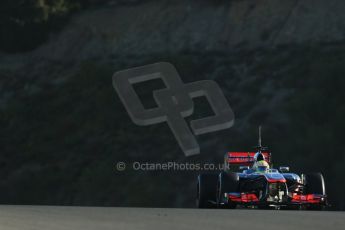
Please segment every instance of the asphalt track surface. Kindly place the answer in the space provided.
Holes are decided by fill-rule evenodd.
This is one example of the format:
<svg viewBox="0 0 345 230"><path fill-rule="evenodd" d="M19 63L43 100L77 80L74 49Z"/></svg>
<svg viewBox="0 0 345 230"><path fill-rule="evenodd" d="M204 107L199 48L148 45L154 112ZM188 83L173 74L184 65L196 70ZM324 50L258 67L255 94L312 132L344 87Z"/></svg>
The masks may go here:
<svg viewBox="0 0 345 230"><path fill-rule="evenodd" d="M129 229L138 230L165 229L211 230L215 229L258 230L273 230L289 229L294 230L301 229L306 230L310 229L315 230L330 230L345 229L345 212L311 211L293 211L271 210L246 210L186 209L141 208L124 208L80 207L46 206L0 206L0 230L88 230L125 230Z"/></svg>

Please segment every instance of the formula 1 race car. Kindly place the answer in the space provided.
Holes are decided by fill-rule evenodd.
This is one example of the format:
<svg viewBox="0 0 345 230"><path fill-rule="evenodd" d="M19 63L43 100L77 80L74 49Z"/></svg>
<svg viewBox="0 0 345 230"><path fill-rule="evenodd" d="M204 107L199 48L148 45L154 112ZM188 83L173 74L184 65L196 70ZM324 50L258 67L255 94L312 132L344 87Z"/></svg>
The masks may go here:
<svg viewBox="0 0 345 230"><path fill-rule="evenodd" d="M310 173L299 175L289 172L289 167L279 167L279 169L271 169L268 167L259 167L259 170L254 170L250 168L254 162L254 157L259 151L264 157L266 162L271 166L271 153L268 148L261 146L261 133L259 130L259 144L256 148L256 152L228 152L225 156L225 170L217 174L199 174L197 182L197 207L202 208L210 208L214 207L223 208L236 208L237 206L259 208L270 209L268 208L283 209L306 209L321 210L328 205L324 179L321 173ZM232 168L239 168L243 172L234 172Z"/></svg>

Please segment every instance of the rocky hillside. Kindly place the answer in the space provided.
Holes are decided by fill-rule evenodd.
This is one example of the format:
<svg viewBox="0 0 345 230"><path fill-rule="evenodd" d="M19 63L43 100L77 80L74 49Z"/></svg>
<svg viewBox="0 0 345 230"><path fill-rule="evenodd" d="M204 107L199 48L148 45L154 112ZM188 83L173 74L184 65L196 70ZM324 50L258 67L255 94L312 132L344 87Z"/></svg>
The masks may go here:
<svg viewBox="0 0 345 230"><path fill-rule="evenodd" d="M48 41L30 52L0 55L0 147L0 203L100 205L191 207L194 203L195 178L198 172L141 172L130 170L119 172L114 168L117 161L132 162L136 161L221 162L225 151L247 149L256 143L256 127L261 123L264 127L264 143L272 146L275 164L289 164L294 172L321 171L325 174L334 208L345 209L345 200L340 195L345 152L343 145L344 116L345 34L345 3L341 0L281 0L204 1L136 1L129 3L115 3L111 1L98 7L91 7L76 13L62 29L51 33ZM235 126L231 129L197 137L203 154L186 159L176 143L170 130L166 124L141 127L133 124L112 87L111 76L117 70L160 61L169 61L176 66L184 82L206 79L213 79L219 83L236 115ZM152 104L152 90L163 86L158 82L139 87L138 92L145 101ZM196 112L189 120L202 116L210 108L201 100L196 100Z"/></svg>
<svg viewBox="0 0 345 230"><path fill-rule="evenodd" d="M35 56L51 60L69 60L76 61L91 58L108 58L124 55L146 55L154 53L176 53L188 51L211 51L230 52L236 49L252 49L264 47L275 47L280 45L297 44L313 44L339 42L343 41L345 34L345 6L342 0L289 0L285 1L269 0L256 1L252 0L207 1L170 1L145 1L129 4L112 6L110 0L108 6L95 10L90 9L79 13L70 22L61 33L52 34L48 42L31 54Z"/></svg>

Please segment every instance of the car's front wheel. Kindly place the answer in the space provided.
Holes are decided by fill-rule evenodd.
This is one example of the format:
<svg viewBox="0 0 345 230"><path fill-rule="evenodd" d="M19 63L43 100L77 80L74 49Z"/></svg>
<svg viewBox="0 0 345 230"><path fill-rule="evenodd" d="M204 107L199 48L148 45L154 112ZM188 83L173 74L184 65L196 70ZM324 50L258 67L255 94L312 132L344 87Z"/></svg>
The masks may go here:
<svg viewBox="0 0 345 230"><path fill-rule="evenodd" d="M304 174L303 173L302 178L304 185L304 194L316 194L325 196L326 194L325 183L323 175L320 173L307 173L309 174ZM315 205L310 205L306 207L306 209L311 210L323 210L325 206L324 204L319 204Z"/></svg>
<svg viewBox="0 0 345 230"><path fill-rule="evenodd" d="M233 192L237 192L238 191L239 183L239 178L237 174L238 173L235 173L221 172L218 177L217 190L217 195L216 193L217 199L217 207L231 208L232 209L236 208L236 203L229 201L225 195L227 193Z"/></svg>
<svg viewBox="0 0 345 230"><path fill-rule="evenodd" d="M218 175L216 174L201 174L198 176L197 187L197 191L196 204L198 208L211 208L212 206L212 201L215 202L216 200L216 191L217 179Z"/></svg>

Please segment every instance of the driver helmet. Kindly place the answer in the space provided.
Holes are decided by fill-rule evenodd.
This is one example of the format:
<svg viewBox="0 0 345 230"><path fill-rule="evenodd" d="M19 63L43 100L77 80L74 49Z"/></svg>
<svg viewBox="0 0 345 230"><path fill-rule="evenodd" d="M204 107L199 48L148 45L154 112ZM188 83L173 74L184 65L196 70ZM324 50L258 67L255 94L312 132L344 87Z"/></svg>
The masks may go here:
<svg viewBox="0 0 345 230"><path fill-rule="evenodd" d="M264 155L260 152L257 152L254 156L255 163L256 162L261 161L265 160L265 159Z"/></svg>

